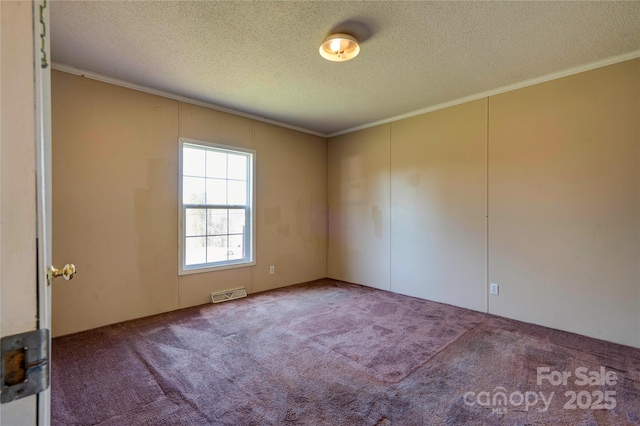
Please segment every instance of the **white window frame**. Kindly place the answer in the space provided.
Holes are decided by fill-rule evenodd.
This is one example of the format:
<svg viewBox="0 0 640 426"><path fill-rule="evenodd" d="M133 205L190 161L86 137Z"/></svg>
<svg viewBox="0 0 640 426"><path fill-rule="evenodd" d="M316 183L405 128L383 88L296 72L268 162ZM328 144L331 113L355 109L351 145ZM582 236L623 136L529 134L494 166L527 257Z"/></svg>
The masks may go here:
<svg viewBox="0 0 640 426"><path fill-rule="evenodd" d="M252 266L256 265L256 243L255 174L256 154L255 150L179 137L179 150L178 203L179 207L178 218L178 234L179 238L178 263L179 275L184 275L202 273ZM247 177L248 186L247 191L247 203L248 217L247 222L250 227L245 238L246 250L247 255L244 259L227 261L216 264L209 263L194 265L185 265L185 214L186 208L191 208L195 206L210 207L228 207L223 205L184 205L183 200L183 157L185 144L199 146L234 153L249 154Z"/></svg>

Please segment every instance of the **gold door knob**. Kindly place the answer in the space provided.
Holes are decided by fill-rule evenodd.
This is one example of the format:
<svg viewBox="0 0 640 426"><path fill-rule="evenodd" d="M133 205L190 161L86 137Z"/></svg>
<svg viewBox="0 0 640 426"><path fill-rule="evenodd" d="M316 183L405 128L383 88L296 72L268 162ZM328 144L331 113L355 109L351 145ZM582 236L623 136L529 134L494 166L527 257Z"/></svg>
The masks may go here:
<svg viewBox="0 0 640 426"><path fill-rule="evenodd" d="M71 264L66 264L61 270L51 266L51 276L54 278L61 276L63 276L65 280L72 280L76 273L76 269L75 265Z"/></svg>

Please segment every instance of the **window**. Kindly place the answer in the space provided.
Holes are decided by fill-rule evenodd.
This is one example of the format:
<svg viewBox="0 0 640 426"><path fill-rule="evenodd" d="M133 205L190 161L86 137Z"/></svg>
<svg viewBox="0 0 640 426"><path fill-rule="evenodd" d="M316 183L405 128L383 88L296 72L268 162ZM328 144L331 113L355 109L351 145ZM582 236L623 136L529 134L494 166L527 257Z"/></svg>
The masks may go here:
<svg viewBox="0 0 640 426"><path fill-rule="evenodd" d="M180 138L181 151L180 196L180 273L184 274L243 266L254 265L254 232L253 185L254 151Z"/></svg>

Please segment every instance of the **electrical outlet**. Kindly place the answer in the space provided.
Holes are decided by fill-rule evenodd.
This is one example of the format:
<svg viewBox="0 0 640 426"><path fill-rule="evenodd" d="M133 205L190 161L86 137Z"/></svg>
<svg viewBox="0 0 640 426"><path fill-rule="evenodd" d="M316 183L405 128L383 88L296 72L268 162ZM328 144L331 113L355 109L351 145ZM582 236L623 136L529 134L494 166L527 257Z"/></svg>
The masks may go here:
<svg viewBox="0 0 640 426"><path fill-rule="evenodd" d="M490 283L490 294L493 295L499 295L499 284L495 283Z"/></svg>
<svg viewBox="0 0 640 426"><path fill-rule="evenodd" d="M275 274L275 266L270 266L269 272L271 275Z"/></svg>

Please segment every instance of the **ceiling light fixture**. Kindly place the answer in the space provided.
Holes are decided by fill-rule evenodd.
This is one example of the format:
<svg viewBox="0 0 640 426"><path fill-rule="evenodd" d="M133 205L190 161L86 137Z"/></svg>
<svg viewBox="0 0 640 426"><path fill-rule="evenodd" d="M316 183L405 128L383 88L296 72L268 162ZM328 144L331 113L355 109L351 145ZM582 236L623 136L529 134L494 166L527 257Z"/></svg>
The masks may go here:
<svg viewBox="0 0 640 426"><path fill-rule="evenodd" d="M333 34L327 37L319 48L319 52L322 57L330 61L334 61L338 62L345 61L352 59L358 55L360 50L359 44L355 38L347 34L341 33Z"/></svg>

